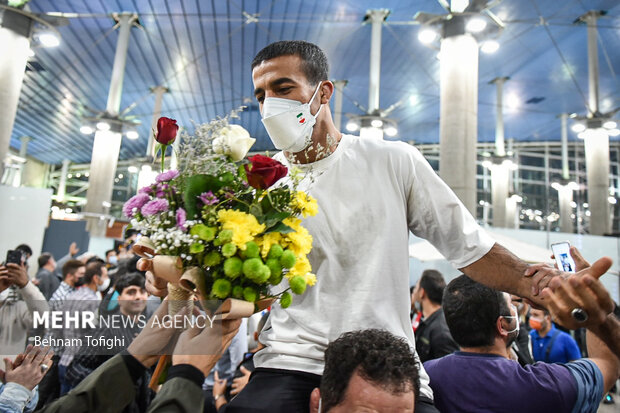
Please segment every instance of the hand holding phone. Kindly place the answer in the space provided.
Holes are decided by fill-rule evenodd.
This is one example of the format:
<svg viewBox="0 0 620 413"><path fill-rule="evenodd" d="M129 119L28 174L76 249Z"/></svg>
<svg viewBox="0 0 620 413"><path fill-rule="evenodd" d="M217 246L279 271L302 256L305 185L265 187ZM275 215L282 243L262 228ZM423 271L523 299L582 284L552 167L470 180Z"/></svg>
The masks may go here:
<svg viewBox="0 0 620 413"><path fill-rule="evenodd" d="M13 263L21 266L23 263L23 255L21 251L15 250L8 250L5 262L5 264Z"/></svg>
<svg viewBox="0 0 620 413"><path fill-rule="evenodd" d="M556 264L559 270L572 273L576 272L576 265L574 260L570 253L570 243L566 241L566 242L555 243L551 245L551 249L555 258Z"/></svg>

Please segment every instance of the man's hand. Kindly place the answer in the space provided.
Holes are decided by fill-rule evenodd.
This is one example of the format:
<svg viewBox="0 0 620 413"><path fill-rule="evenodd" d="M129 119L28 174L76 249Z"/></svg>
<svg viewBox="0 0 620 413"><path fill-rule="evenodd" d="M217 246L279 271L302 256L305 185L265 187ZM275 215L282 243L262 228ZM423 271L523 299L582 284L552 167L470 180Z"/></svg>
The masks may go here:
<svg viewBox="0 0 620 413"><path fill-rule="evenodd" d="M167 354L171 354L174 347L175 337L181 330L172 326L164 327L163 322L168 315L168 300L164 300L148 321L143 329L127 348L128 352L147 368L151 367L156 362L160 355ZM187 313L187 309L185 308L176 315L181 318Z"/></svg>
<svg viewBox="0 0 620 413"><path fill-rule="evenodd" d="M592 329L604 323L608 315L613 311L614 305L612 298L600 281L589 273L582 275L575 274L563 280L558 278L552 280L549 288L545 288L542 293L544 298L548 300L548 308L554 320L566 328L575 329L583 327ZM579 322L572 317L571 312L577 308L582 308L589 316L585 322ZM599 265L602 269L607 263L601 261L606 259L600 259L592 267Z"/></svg>
<svg viewBox="0 0 620 413"><path fill-rule="evenodd" d="M212 392L213 396L213 397L220 396L224 395L225 391L226 391L227 379L221 379L220 380L218 371L215 371L214 376L214 383Z"/></svg>
<svg viewBox="0 0 620 413"><path fill-rule="evenodd" d="M72 258L73 257L78 254L79 250L80 250L77 246L76 242L72 242L69 247L69 254Z"/></svg>
<svg viewBox="0 0 620 413"><path fill-rule="evenodd" d="M21 266L13 263L9 263L4 267L0 267L0 282L8 283L9 285L13 284L20 288L22 288L26 286L29 280L25 265Z"/></svg>
<svg viewBox="0 0 620 413"><path fill-rule="evenodd" d="M7 274L8 270L5 266L0 265L0 292L4 291L5 290L9 287L10 287L12 283L9 278Z"/></svg>
<svg viewBox="0 0 620 413"><path fill-rule="evenodd" d="M527 268L524 275L527 277L532 277L532 294L537 295L546 287L554 288L550 283L556 277L566 280L573 275L573 273L561 271L546 264L535 264ZM576 247L571 245L570 252L575 262L576 267L576 271L575 275L582 277L582 276L589 275L597 279L607 271L611 265L611 260L605 256L591 265L585 260Z"/></svg>
<svg viewBox="0 0 620 413"><path fill-rule="evenodd" d="M159 297L166 297L168 293L167 286L167 281L159 277L157 277L149 271L146 271L146 277L145 290L152 295Z"/></svg>
<svg viewBox="0 0 620 413"><path fill-rule="evenodd" d="M240 393L249 381L252 372L247 369L243 366L241 366L240 369L243 374L243 376L238 377L234 379L231 386L231 390L230 394L234 396Z"/></svg>
<svg viewBox="0 0 620 413"><path fill-rule="evenodd" d="M230 344L238 329L241 323L240 319L235 320L230 320L216 321L212 325L221 324L216 329L208 325L202 330L197 323L191 328L182 333L178 340L173 354L172 361L173 365L184 364L190 364L202 371L207 376L225 350Z"/></svg>
<svg viewBox="0 0 620 413"><path fill-rule="evenodd" d="M21 385L31 391L38 385L53 362L52 361L53 352L47 347L41 348L37 346L33 347L29 345L20 365L15 365L10 359L6 358L4 360L6 370L4 376L5 382L13 382ZM46 365L46 369L41 367Z"/></svg>

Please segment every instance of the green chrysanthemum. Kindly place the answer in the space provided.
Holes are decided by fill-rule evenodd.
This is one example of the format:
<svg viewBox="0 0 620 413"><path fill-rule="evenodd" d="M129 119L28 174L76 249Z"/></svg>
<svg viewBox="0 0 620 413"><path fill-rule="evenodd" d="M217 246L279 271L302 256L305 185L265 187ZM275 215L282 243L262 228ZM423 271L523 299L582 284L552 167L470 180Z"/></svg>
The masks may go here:
<svg viewBox="0 0 620 413"><path fill-rule="evenodd" d="M256 281L261 277L261 270L264 265L260 258L251 258L243 261L243 274L250 279Z"/></svg>
<svg viewBox="0 0 620 413"><path fill-rule="evenodd" d="M304 277L297 275L289 279L289 284L292 292L298 295L300 295L304 293L306 289L306 282L304 278Z"/></svg>
<svg viewBox="0 0 620 413"><path fill-rule="evenodd" d="M241 259L237 257L227 258L224 262L224 272L227 277L233 279L237 278L242 272L243 267L243 263Z"/></svg>
<svg viewBox="0 0 620 413"><path fill-rule="evenodd" d="M267 258L270 259L279 259L282 255L284 250L283 250L282 246L278 244L273 244L275 245L272 245L269 251Z"/></svg>
<svg viewBox="0 0 620 413"><path fill-rule="evenodd" d="M242 253L245 258L258 258L259 256L260 250L258 245L254 241L250 241L245 244L246 248Z"/></svg>
<svg viewBox="0 0 620 413"><path fill-rule="evenodd" d="M250 302L254 302L256 301L258 297L258 293L255 288L251 287L245 287L243 291L243 297L246 301Z"/></svg>
<svg viewBox="0 0 620 413"><path fill-rule="evenodd" d="M241 286L237 285L233 287L232 291L232 295L233 297L238 299L242 299L244 295L244 288Z"/></svg>
<svg viewBox="0 0 620 413"><path fill-rule="evenodd" d="M281 295L280 300L280 304L282 308L287 308L291 305L292 301L292 296L289 292L285 292Z"/></svg>
<svg viewBox="0 0 620 413"><path fill-rule="evenodd" d="M211 293L214 296L221 299L227 299L231 292L232 286L229 280L221 278L223 279L218 279L214 282Z"/></svg>
<svg viewBox="0 0 620 413"><path fill-rule="evenodd" d="M295 265L296 259L295 255L292 251L287 249L288 250L284 250L281 256L279 261L282 267L285 268L291 268Z"/></svg>
<svg viewBox="0 0 620 413"><path fill-rule="evenodd" d="M215 237L216 232L216 228L212 227L208 227L203 224L198 224L193 226L190 230L190 235L197 235L201 239L205 241L212 241Z"/></svg>
<svg viewBox="0 0 620 413"><path fill-rule="evenodd" d="M237 251L237 247L232 243L228 243L222 246L222 255L226 257L232 257Z"/></svg>
<svg viewBox="0 0 620 413"><path fill-rule="evenodd" d="M272 258L266 261L266 265L270 271L270 275L269 282L274 285L279 284L282 279L283 274L282 271L282 267L280 264L278 259Z"/></svg>
<svg viewBox="0 0 620 413"><path fill-rule="evenodd" d="M222 256L216 251L211 251L204 257L203 261L203 265L207 267L211 267L220 264L222 260Z"/></svg>

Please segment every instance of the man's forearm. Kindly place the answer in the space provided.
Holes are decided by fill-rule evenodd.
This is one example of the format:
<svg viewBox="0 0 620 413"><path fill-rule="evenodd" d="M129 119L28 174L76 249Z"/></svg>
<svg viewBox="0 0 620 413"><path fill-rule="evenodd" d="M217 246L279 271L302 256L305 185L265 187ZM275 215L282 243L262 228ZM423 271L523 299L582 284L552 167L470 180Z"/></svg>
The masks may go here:
<svg viewBox="0 0 620 413"><path fill-rule="evenodd" d="M525 297L535 302L540 302L539 297L533 298L531 288L531 279L524 276L524 273L528 266L527 264L498 243L495 243L491 250L479 260L468 266L460 269L465 274L474 280L491 288L498 290Z"/></svg>
<svg viewBox="0 0 620 413"><path fill-rule="evenodd" d="M604 323L592 329L592 333L594 333L609 349L616 357L620 358L620 322L616 316L613 313L608 315Z"/></svg>

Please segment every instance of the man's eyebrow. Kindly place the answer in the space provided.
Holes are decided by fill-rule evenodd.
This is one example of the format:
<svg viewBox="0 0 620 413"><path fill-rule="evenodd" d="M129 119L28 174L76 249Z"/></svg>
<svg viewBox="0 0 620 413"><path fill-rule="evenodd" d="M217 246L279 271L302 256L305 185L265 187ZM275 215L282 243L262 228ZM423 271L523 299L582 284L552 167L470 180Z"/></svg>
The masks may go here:
<svg viewBox="0 0 620 413"><path fill-rule="evenodd" d="M278 86L284 83L296 83L290 78L286 77L282 77L274 80L270 82L270 86L273 87ZM265 91L261 88L256 88L254 91L254 95L256 96Z"/></svg>

